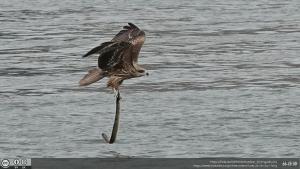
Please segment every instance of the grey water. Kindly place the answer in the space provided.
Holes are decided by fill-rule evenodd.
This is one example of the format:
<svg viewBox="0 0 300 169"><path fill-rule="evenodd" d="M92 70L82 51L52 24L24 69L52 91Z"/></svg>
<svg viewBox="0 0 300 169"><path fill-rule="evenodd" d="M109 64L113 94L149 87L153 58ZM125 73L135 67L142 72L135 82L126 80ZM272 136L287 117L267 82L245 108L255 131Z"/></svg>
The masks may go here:
<svg viewBox="0 0 300 169"><path fill-rule="evenodd" d="M27 157L180 157L300 157L300 0L256 0L250 1L228 0L193 0L189 1L175 0L158 1L134 0L111 0L101 1L67 0L63 1L55 0L0 0L0 158ZM86 74L87 70L97 65L97 56L84 59L80 57L89 50L103 42L110 40L128 22L132 22L145 31L147 37L139 57L139 63L145 67L150 75L125 81L121 88L121 116L120 127L116 143L111 145L105 143L101 136L103 132L110 135L114 119L115 101L113 90L106 88L106 79L85 87L78 87L78 81Z"/></svg>

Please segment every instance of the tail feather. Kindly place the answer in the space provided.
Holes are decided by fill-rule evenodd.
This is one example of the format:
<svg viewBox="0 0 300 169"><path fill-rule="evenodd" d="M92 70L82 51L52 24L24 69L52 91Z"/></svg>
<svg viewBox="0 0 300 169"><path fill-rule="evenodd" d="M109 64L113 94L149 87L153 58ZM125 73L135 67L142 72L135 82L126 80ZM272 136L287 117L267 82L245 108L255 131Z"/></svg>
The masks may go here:
<svg viewBox="0 0 300 169"><path fill-rule="evenodd" d="M93 83L98 81L105 77L105 75L104 71L99 68L94 68L88 71L88 75L87 73L79 82L79 85L82 86L86 86Z"/></svg>

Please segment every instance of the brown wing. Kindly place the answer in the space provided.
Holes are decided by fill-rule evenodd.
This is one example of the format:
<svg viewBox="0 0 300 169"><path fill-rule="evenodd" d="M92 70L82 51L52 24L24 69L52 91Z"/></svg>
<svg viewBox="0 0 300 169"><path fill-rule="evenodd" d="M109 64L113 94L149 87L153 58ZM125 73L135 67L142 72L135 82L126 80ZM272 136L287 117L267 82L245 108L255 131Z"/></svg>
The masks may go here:
<svg viewBox="0 0 300 169"><path fill-rule="evenodd" d="M132 46L132 44L127 42L115 42L112 44L110 44L105 47L99 52L100 54L98 58L98 67L102 69L103 70L108 71L114 69L114 67L118 65L122 61L124 53Z"/></svg>
<svg viewBox="0 0 300 169"><path fill-rule="evenodd" d="M130 49L131 51L131 55L129 55L125 56L124 60L128 62L137 62L139 53L143 44L144 44L145 39L145 35L144 31L140 30L137 26L131 23L128 23L128 25L124 26L122 30L116 35L115 36L111 41L122 41L131 43L132 45Z"/></svg>
<svg viewBox="0 0 300 169"><path fill-rule="evenodd" d="M123 26L123 30L122 30L116 35L115 36L111 41L122 41L129 42L138 35L138 34L141 30L135 25L131 23L127 23L129 24L125 26Z"/></svg>
<svg viewBox="0 0 300 169"><path fill-rule="evenodd" d="M101 44L101 45L96 47L92 49L84 55L81 57L86 57L93 54L98 54L105 48L110 45L113 45L114 42L110 42L112 41L108 42L105 42Z"/></svg>
<svg viewBox="0 0 300 169"><path fill-rule="evenodd" d="M102 45L96 47L92 49L83 56L84 57L86 57L93 54L99 54L102 50L108 46L113 44L116 42L123 42L132 43L133 40L138 36L141 31L137 26L131 23L127 23L129 24L125 26L124 25L123 30L122 30L116 35L115 36L110 42L105 42L101 44Z"/></svg>

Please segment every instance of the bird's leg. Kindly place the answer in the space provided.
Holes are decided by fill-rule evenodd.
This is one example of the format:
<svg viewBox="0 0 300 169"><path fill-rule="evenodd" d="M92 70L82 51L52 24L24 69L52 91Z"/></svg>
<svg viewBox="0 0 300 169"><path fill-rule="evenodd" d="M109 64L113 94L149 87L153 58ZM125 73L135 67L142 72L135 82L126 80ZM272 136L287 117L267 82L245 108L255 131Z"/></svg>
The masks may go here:
<svg viewBox="0 0 300 169"><path fill-rule="evenodd" d="M114 143L117 136L118 129L119 125L120 107L120 99L121 99L119 90L113 89L116 90L117 94L116 95L116 111L114 123L112 132L111 137L109 140L107 136L105 133L102 133L102 136L106 142L111 144Z"/></svg>
<svg viewBox="0 0 300 169"><path fill-rule="evenodd" d="M118 92L118 90L114 88L113 87L113 92L115 97L117 98Z"/></svg>

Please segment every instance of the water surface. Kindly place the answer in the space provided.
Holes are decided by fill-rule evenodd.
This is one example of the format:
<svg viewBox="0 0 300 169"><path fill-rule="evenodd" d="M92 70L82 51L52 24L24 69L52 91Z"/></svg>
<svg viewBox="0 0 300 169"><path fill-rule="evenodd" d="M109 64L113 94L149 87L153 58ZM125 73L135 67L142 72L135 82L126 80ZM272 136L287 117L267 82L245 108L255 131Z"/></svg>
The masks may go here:
<svg viewBox="0 0 300 169"><path fill-rule="evenodd" d="M61 1L43 0L39 1L11 0L1 0L0 9L0 157L112 157L121 155L135 157L294 157L300 156L300 102L300 42L300 1L295 0L247 1L229 0L225 2L220 0L164 1L91 1L71 0ZM105 80L87 87L79 87L78 82L89 68L96 66L98 57L82 59L83 54L93 47L112 38L126 22L132 22L145 30L147 37L146 42L140 54L139 62L147 68L150 76L128 80L122 85L121 122L117 142L112 145L106 144L101 137L102 131L110 135L114 116L114 96L111 90L106 88Z"/></svg>

